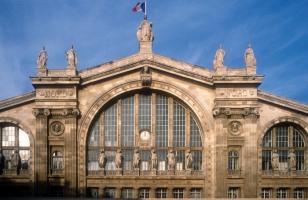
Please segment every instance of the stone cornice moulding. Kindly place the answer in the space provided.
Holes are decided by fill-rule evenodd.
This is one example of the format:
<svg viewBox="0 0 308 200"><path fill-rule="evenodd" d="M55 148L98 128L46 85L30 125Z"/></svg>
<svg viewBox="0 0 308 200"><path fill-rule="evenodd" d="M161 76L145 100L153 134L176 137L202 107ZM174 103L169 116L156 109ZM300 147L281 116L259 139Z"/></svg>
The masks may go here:
<svg viewBox="0 0 308 200"><path fill-rule="evenodd" d="M7 109L8 109L19 106L23 104L30 103L35 101L36 93L37 92L33 91L31 92L14 97L0 101L0 111Z"/></svg>
<svg viewBox="0 0 308 200"><path fill-rule="evenodd" d="M302 113L306 114L307 117L308 115L308 105L292 100L276 95L272 94L262 91L258 90L257 93L259 101L260 100L271 103L272 104L290 109L295 110Z"/></svg>

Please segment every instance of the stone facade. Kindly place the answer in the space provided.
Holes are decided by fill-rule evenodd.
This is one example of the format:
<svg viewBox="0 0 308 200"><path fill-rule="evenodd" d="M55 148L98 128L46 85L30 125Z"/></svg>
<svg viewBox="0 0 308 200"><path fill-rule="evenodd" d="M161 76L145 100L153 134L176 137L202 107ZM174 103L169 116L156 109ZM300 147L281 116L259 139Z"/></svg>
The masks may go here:
<svg viewBox="0 0 308 200"><path fill-rule="evenodd" d="M83 70L77 71L77 56L73 47L67 52L68 66L61 70L49 70L46 63L48 58L41 54L38 61L37 74L31 78L35 91L5 100L0 101L0 134L2 134L2 149L5 159L1 168L0 183L4 196L12 196L17 194L8 192L15 188L21 191L20 196L112 197L116 198L165 197L169 198L178 197L224 198L233 197L250 198L273 197L308 197L308 144L308 106L294 101L258 90L258 86L262 83L263 76L256 73L256 61L250 44L244 55L246 66L242 68L229 68L224 65L224 51L220 45L213 62L214 70L210 70L155 54L151 51L154 37L151 23L145 19L138 29L139 53L131 56ZM167 141L159 140L160 124L158 96L165 98L168 113L166 129ZM15 127L13 137L19 134L19 141L21 133L15 130L23 130L29 138L29 145L23 145L19 142L6 144L6 135L10 135L7 127ZM107 112L113 105L117 106L115 117L115 145L110 145L108 135L110 130ZM141 96L147 96L150 114L149 128L141 128L143 109L140 102ZM7 154L17 148L21 157L21 163L28 163L17 171L8 164L12 162ZM140 162L144 161L142 165L131 167L128 153L134 151L140 152ZM295 148L297 165L289 168L285 153ZM172 162L158 156L171 150L175 155L175 167L166 166ZM157 167L147 167L154 162L141 155L148 155L152 149L158 153ZM185 159L180 156L189 151L194 152L194 161L191 167L186 166ZM132 127L133 146L127 145L124 125ZM122 149L122 165L113 166L114 153ZM123 107L128 96L132 102L132 114L126 113ZM276 148L280 157L278 169L271 162ZM175 120L179 115L177 109L182 110L184 122ZM97 162L100 152L105 153L106 157ZM201 140L195 142L194 137ZM22 151L28 152L23 156ZM127 119L134 119L132 123Z"/></svg>

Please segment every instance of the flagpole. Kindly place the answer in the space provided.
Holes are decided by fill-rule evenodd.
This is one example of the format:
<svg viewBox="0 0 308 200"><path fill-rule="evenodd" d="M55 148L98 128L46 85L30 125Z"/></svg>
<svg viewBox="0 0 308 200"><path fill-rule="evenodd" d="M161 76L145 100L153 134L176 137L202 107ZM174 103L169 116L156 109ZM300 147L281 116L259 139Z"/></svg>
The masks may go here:
<svg viewBox="0 0 308 200"><path fill-rule="evenodd" d="M147 20L147 11L146 0L145 1L145 12L144 19Z"/></svg>

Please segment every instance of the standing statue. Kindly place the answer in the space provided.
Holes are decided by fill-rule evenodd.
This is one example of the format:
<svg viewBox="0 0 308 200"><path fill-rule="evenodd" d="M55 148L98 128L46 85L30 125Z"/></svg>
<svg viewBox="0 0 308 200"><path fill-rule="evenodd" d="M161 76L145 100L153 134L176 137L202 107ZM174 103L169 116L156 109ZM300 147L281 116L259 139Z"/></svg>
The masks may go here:
<svg viewBox="0 0 308 200"><path fill-rule="evenodd" d="M135 168L139 168L140 156L138 150L135 150L133 157L133 167Z"/></svg>
<svg viewBox="0 0 308 200"><path fill-rule="evenodd" d="M152 149L150 157L151 161L151 169L156 169L157 167L157 155L154 149L153 151Z"/></svg>
<svg viewBox="0 0 308 200"><path fill-rule="evenodd" d="M222 48L222 45L220 44L219 48L216 52L215 57L213 63L214 69L215 71L218 67L222 67L224 66L224 62L225 52Z"/></svg>
<svg viewBox="0 0 308 200"><path fill-rule="evenodd" d="M253 50L251 46L251 44L249 44L249 45L245 52L245 59L246 67L251 66L256 66L256 61Z"/></svg>
<svg viewBox="0 0 308 200"><path fill-rule="evenodd" d="M193 160L193 156L191 152L189 151L191 150L187 150L186 152L185 159L186 163L184 164L186 164L185 169L191 169L192 167Z"/></svg>
<svg viewBox="0 0 308 200"><path fill-rule="evenodd" d="M274 169L278 169L279 167L279 156L276 149L275 151L274 149L272 156L271 165L272 163L272 168Z"/></svg>
<svg viewBox="0 0 308 200"><path fill-rule="evenodd" d="M46 52L45 47L43 47L40 52L37 62L37 67L40 68L46 68L47 64L48 57L47 50Z"/></svg>
<svg viewBox="0 0 308 200"><path fill-rule="evenodd" d="M169 150L169 152L167 156L168 160L169 171L170 170L174 170L175 162L175 156L172 150Z"/></svg>
<svg viewBox="0 0 308 200"><path fill-rule="evenodd" d="M152 42L154 39L154 35L152 31L152 23L146 20L143 20L137 31L137 37L140 42L143 41L148 42Z"/></svg>
<svg viewBox="0 0 308 200"><path fill-rule="evenodd" d="M21 158L18 152L18 150L14 150L14 152L11 156L11 167L12 169L16 169L19 170L21 166Z"/></svg>
<svg viewBox="0 0 308 200"><path fill-rule="evenodd" d="M105 151L101 151L101 152L98 159L98 163L100 168L104 168L106 163L106 158L104 152Z"/></svg>
<svg viewBox="0 0 308 200"><path fill-rule="evenodd" d="M117 150L117 152L115 156L115 165L117 169L120 169L122 164L122 155L121 150Z"/></svg>
<svg viewBox="0 0 308 200"><path fill-rule="evenodd" d="M5 166L5 158L2 153L2 151L0 148L0 176L3 172L3 170Z"/></svg>
<svg viewBox="0 0 308 200"><path fill-rule="evenodd" d="M288 156L289 162L289 169L296 168L296 156L293 149L291 149Z"/></svg>
<svg viewBox="0 0 308 200"><path fill-rule="evenodd" d="M73 49L73 45L70 50L67 52L65 52L66 54L67 59L68 63L68 68L76 68L78 63L78 61L75 50Z"/></svg>

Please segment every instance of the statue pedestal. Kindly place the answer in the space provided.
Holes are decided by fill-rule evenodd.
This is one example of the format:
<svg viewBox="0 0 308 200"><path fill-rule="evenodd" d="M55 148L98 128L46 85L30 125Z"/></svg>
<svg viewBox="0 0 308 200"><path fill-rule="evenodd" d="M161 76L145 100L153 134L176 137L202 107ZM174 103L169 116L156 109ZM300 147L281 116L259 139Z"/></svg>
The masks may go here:
<svg viewBox="0 0 308 200"><path fill-rule="evenodd" d="M157 174L157 170L156 169L152 169L151 171L151 175L156 176Z"/></svg>
<svg viewBox="0 0 308 200"><path fill-rule="evenodd" d="M99 174L104 176L105 174L105 170L106 169L102 168L101 169L99 172Z"/></svg>
<svg viewBox="0 0 308 200"><path fill-rule="evenodd" d="M297 175L297 173L295 172L297 172L295 167L292 167L290 170L292 176Z"/></svg>
<svg viewBox="0 0 308 200"><path fill-rule="evenodd" d="M186 174L187 175L191 175L191 171L193 170L189 169L186 169L185 175Z"/></svg>
<svg viewBox="0 0 308 200"><path fill-rule="evenodd" d="M116 175L118 176L122 176L122 168L118 168L116 171Z"/></svg>
<svg viewBox="0 0 308 200"><path fill-rule="evenodd" d="M274 176L279 176L279 170L280 169L276 168L274 170Z"/></svg>
<svg viewBox="0 0 308 200"><path fill-rule="evenodd" d="M134 175L140 176L139 175L139 168L134 168Z"/></svg>
<svg viewBox="0 0 308 200"><path fill-rule="evenodd" d="M174 175L175 173L174 169L170 169L172 170L169 170L169 175Z"/></svg>

